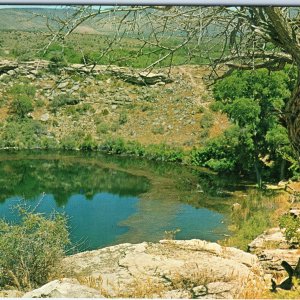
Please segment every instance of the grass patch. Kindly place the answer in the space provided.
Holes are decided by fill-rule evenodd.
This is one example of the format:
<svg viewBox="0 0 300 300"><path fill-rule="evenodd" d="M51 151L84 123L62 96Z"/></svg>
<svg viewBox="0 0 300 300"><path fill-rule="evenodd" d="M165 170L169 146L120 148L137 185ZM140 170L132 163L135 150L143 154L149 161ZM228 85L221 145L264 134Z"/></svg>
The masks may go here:
<svg viewBox="0 0 300 300"><path fill-rule="evenodd" d="M278 225L278 215L277 210L282 209L283 203L287 203L284 195L271 191L264 191L254 190L239 201L240 207L232 211L231 220L232 218L232 224L230 228L234 235L220 243L227 246L233 246L243 250L247 251L249 243L255 238L269 228Z"/></svg>

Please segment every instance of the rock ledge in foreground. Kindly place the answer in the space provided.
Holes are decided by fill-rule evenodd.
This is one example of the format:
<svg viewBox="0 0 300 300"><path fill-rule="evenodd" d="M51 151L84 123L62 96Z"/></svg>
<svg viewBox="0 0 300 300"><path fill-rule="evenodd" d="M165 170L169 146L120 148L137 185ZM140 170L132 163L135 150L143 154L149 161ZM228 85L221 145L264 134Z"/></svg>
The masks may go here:
<svg viewBox="0 0 300 300"><path fill-rule="evenodd" d="M97 250L80 253L64 259L63 265L66 266L65 276L69 278L78 278L82 285L92 281L98 285L99 292L106 297L139 298L143 297L170 298L232 298L238 296L242 296L245 288L249 284L253 286L261 286L263 281L262 270L256 256L234 248L226 247L200 240L189 240L183 241L163 240L158 243L122 244Z"/></svg>

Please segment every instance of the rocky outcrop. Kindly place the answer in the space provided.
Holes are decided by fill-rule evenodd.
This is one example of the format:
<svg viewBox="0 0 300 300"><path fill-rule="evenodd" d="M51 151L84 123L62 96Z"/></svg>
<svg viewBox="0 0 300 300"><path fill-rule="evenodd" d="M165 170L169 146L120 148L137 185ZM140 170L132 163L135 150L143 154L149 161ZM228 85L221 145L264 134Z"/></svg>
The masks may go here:
<svg viewBox="0 0 300 300"><path fill-rule="evenodd" d="M108 72L114 76L123 80L134 84L145 85L152 85L160 83L169 83L173 81L169 78L169 77L162 73L142 72L134 72L134 71L123 68L114 67L114 68L109 69Z"/></svg>
<svg viewBox="0 0 300 300"><path fill-rule="evenodd" d="M164 240L157 243L123 244L93 251L84 252L65 258L63 264L65 268L65 276L69 278L77 278L81 284L96 287L100 294L106 297L138 297L187 298L231 298L241 295L250 282L252 287L262 285L262 271L256 256L250 254L234 248L224 247L217 244L199 240L178 241ZM76 296L72 293L72 297L83 297L79 292Z"/></svg>
<svg viewBox="0 0 300 300"><path fill-rule="evenodd" d="M12 70L14 70L18 67L18 63L16 62L5 60L1 61L0 62L0 74L6 73Z"/></svg>
<svg viewBox="0 0 300 300"><path fill-rule="evenodd" d="M250 253L256 254L263 268L265 273L276 277L280 274L281 276L285 276L286 274L284 267L282 265L282 261L285 261L293 267L296 267L300 254L298 249L291 249L293 246L286 239L283 232L280 228L271 228L260 235L248 245Z"/></svg>
<svg viewBox="0 0 300 300"><path fill-rule="evenodd" d="M279 274L286 276L286 274L285 270L282 265L282 261L285 261L289 263L292 267L296 267L300 254L298 249L265 249L256 254L266 274L276 275L277 278Z"/></svg>
<svg viewBox="0 0 300 300"><path fill-rule="evenodd" d="M135 84L142 85L146 85L163 84L172 82L171 78L165 74L161 73L146 72L138 70L133 70L133 69L115 66L104 66L102 65L88 66L81 64L75 64L65 67L59 67L59 71L66 74L79 74L102 75L107 75L114 76L122 80ZM44 60L40 60L25 62L20 62L4 60L5 61L0 61L0 76L12 76L21 75L26 76L30 79L33 79L37 76L39 76L39 72L43 70L47 70L49 67L49 62ZM63 82L58 84L58 89L62 89L66 87L67 83Z"/></svg>
<svg viewBox="0 0 300 300"><path fill-rule="evenodd" d="M98 290L82 285L75 279L64 278L60 280L55 280L46 284L40 288L24 294L23 298L77 298L79 297L84 298L103 298L103 297Z"/></svg>
<svg viewBox="0 0 300 300"><path fill-rule="evenodd" d="M276 248L283 249L287 249L291 248L285 237L282 230L278 227L276 228L272 228L268 230L267 230L252 241L248 246L249 251L257 253L258 252L267 249Z"/></svg>

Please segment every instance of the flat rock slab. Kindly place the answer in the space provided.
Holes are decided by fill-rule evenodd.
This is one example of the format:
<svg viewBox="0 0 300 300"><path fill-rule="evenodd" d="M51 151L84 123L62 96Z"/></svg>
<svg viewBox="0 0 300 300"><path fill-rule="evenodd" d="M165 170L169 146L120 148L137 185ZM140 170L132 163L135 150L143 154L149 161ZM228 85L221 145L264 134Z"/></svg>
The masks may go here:
<svg viewBox="0 0 300 300"><path fill-rule="evenodd" d="M93 282L93 286L97 286L102 295L109 297L132 297L139 298L143 297L182 298L231 298L242 295L244 288L251 282L251 286L262 285L262 270L256 256L234 248L224 247L217 244L199 240L176 241L164 240L157 243L123 244L93 251L84 252L65 258L63 263L66 277L77 278L81 283L86 284Z"/></svg>

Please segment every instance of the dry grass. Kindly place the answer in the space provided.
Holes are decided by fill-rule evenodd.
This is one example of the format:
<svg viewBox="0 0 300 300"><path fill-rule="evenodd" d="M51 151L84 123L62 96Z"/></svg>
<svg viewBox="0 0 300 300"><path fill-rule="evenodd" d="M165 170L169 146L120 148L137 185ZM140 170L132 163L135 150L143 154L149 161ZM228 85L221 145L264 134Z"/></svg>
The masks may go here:
<svg viewBox="0 0 300 300"><path fill-rule="evenodd" d="M91 288L93 288L99 291L104 297L109 298L110 296L106 289L103 286L103 279L101 275L97 276L99 277L88 276L84 277L82 276L78 276L76 279L83 285L85 285Z"/></svg>
<svg viewBox="0 0 300 300"><path fill-rule="evenodd" d="M128 286L128 288L125 292L119 293L117 297L122 298L161 298L164 292L166 292L167 288L163 284L156 281L148 277L149 278L143 279L138 279L136 278L132 284Z"/></svg>
<svg viewBox="0 0 300 300"><path fill-rule="evenodd" d="M266 288L265 284L256 280L248 280L240 284L243 286L240 293L236 295L235 299L264 299L269 298L268 294L268 290Z"/></svg>
<svg viewBox="0 0 300 300"><path fill-rule="evenodd" d="M95 277L89 276L85 277L81 276L76 279L82 284L95 289L99 291L105 298L148 298L157 298L162 297L163 294L167 289L163 284L149 277L142 279L135 278L133 282L124 288L121 288L120 284L116 285L116 283L106 282L105 283L101 275L97 276L99 277ZM103 286L109 286L111 292L108 291L108 289Z"/></svg>
<svg viewBox="0 0 300 300"><path fill-rule="evenodd" d="M203 285L207 285L208 283L216 281L213 277L209 272L201 272L199 269L190 273L186 273L186 274L178 272L173 275L171 281L172 281L172 285L174 289L180 289L191 290L195 287ZM187 268L182 268L185 269Z"/></svg>

